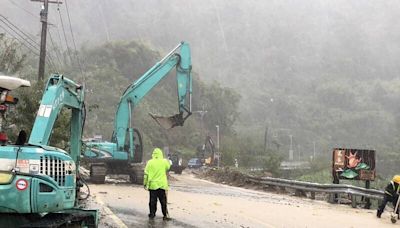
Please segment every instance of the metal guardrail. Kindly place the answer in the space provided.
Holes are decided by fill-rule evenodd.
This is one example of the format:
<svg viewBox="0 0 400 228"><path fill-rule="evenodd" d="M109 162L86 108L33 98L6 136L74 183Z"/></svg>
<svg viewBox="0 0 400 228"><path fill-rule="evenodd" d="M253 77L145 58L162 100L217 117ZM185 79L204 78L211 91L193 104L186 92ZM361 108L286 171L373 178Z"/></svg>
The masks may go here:
<svg viewBox="0 0 400 228"><path fill-rule="evenodd" d="M376 199L380 200L383 199L384 193L383 191L374 189L368 189L361 187L343 184L323 184L300 181L284 179L277 178L265 177L260 178L251 176L246 174L247 179L251 182L271 186L275 186L282 187L309 192L313 194L316 192L339 194L341 193L354 195L357 196L362 196L367 198Z"/></svg>

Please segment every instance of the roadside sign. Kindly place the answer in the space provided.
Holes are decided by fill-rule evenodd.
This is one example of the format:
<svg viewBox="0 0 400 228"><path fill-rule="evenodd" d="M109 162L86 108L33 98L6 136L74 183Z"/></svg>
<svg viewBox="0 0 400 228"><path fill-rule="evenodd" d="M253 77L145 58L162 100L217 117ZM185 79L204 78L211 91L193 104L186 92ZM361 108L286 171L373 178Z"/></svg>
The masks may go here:
<svg viewBox="0 0 400 228"><path fill-rule="evenodd" d="M334 180L345 179L355 180L374 181L376 173L375 168L375 150L358 149L338 148L334 148L332 156L332 173Z"/></svg>

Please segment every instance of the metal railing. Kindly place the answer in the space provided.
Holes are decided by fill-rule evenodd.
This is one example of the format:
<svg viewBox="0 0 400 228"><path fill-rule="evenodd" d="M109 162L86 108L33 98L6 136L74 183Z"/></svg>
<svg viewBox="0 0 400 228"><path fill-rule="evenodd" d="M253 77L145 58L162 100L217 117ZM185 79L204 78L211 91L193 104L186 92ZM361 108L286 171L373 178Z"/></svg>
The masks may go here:
<svg viewBox="0 0 400 228"><path fill-rule="evenodd" d="M368 189L361 187L343 184L323 184L300 181L284 179L267 177L262 177L262 178L250 176L251 175L246 175L246 178L251 182L264 185L271 186L283 187L291 189L298 190L311 193L312 196L316 192L335 194L340 194L340 193L353 195L356 196L362 196L366 198L376 199L379 200L383 199L384 193L383 191L374 189Z"/></svg>

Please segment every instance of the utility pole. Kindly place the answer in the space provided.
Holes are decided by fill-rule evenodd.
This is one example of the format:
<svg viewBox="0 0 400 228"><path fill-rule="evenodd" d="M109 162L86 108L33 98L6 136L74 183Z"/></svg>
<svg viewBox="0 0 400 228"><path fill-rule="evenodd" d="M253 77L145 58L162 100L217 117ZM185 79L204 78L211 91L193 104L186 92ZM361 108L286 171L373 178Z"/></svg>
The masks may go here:
<svg viewBox="0 0 400 228"><path fill-rule="evenodd" d="M315 160L316 152L316 143L317 142L313 141L313 160Z"/></svg>
<svg viewBox="0 0 400 228"><path fill-rule="evenodd" d="M299 145L297 145L298 153L298 161L301 161L301 149L300 151L301 146Z"/></svg>
<svg viewBox="0 0 400 228"><path fill-rule="evenodd" d="M264 140L264 153L265 155L268 147L269 149L268 138L268 127L267 125L265 129Z"/></svg>
<svg viewBox="0 0 400 228"><path fill-rule="evenodd" d="M48 13L48 4L51 3L61 4L62 3L58 1L40 0L30 0L34 2L39 2L43 3L42 8L40 12L40 20L42 24L41 38L40 51L39 67L38 76L38 80L40 81L44 79L45 66L46 48L47 29Z"/></svg>
<svg viewBox="0 0 400 228"><path fill-rule="evenodd" d="M220 144L219 140L220 142L219 135L219 125L216 125L217 133L217 151L218 157L217 166L219 169L220 165L220 161L221 157L220 154L221 156L220 151Z"/></svg>
<svg viewBox="0 0 400 228"><path fill-rule="evenodd" d="M293 159L293 135L290 134L289 136L290 138L290 143L289 156L289 160L292 161Z"/></svg>

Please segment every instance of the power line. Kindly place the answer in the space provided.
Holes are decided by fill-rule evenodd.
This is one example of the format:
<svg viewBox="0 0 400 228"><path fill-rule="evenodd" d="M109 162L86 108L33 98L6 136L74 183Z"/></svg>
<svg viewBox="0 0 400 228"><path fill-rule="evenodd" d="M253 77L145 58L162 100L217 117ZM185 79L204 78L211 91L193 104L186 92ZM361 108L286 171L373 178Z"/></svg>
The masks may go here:
<svg viewBox="0 0 400 228"><path fill-rule="evenodd" d="M61 35L59 27L59 22L55 20L55 24L52 24L56 27L57 33L57 40L58 38L57 42L59 46L61 49L62 50L64 48ZM55 14L57 12L55 12L56 10L54 9ZM63 55L64 59L65 61L65 58Z"/></svg>
<svg viewBox="0 0 400 228"><path fill-rule="evenodd" d="M13 37L14 39L18 40L19 43L24 46L34 54L34 55L39 56L39 54L29 46L23 42L17 37L11 33L9 32L8 31L4 26L0 24L0 27L4 29L3 30Z"/></svg>
<svg viewBox="0 0 400 228"><path fill-rule="evenodd" d="M30 37L24 32L11 22L5 17L2 15L0 15L0 17L4 18L4 20L0 18L1 23L2 22L18 36L24 40L26 42L32 47L38 50L38 51L40 50L37 46L38 44ZM21 34L22 32L22 36Z"/></svg>
<svg viewBox="0 0 400 228"><path fill-rule="evenodd" d="M37 56L39 56L39 53L38 53L34 50L33 49L31 46L29 46L24 42L19 39L21 38L19 38L8 31L5 27L0 24L0 27L11 36L16 40L17 40L20 45L21 43L21 45L26 47L31 53ZM48 61L49 65L51 65L53 69L56 69L55 65L52 61L52 57L51 56L47 56L49 57L47 61Z"/></svg>
<svg viewBox="0 0 400 228"><path fill-rule="evenodd" d="M62 66L62 62L60 58L59 54L62 55L59 52L58 47L57 49L54 43L50 29L48 31L50 40L54 51L58 61L60 65L60 67Z"/></svg>
<svg viewBox="0 0 400 228"><path fill-rule="evenodd" d="M84 74L82 68L81 61L80 61L77 53L78 53L77 51L76 44L73 31L72 26L72 25L69 12L67 0L64 0L65 5L68 18L71 34L73 42L75 54L76 60L79 66L83 79L84 79Z"/></svg>
<svg viewBox="0 0 400 228"><path fill-rule="evenodd" d="M67 53L72 64L72 59L69 46L68 43L67 37L66 34L64 27L64 25L63 21L59 7L59 6L58 4L57 11L58 11L61 24L61 25L63 32L64 37L67 50Z"/></svg>
<svg viewBox="0 0 400 228"><path fill-rule="evenodd" d="M0 21L4 24L19 37L24 41L23 43L21 40L14 36L9 32L7 32L19 41L19 42L30 49L36 56L37 54L37 53L31 49L32 48L37 50L35 51L40 51L39 46L38 48L39 44L32 38L30 37L33 35L28 34L14 24L4 16L0 14ZM55 65L52 60L53 58L50 54L45 56L48 56L49 59L48 60L49 64L51 64L53 68L56 68ZM29 44L30 48L29 48L27 44L26 46L25 43ZM3 26L1 27L5 30L6 30Z"/></svg>
<svg viewBox="0 0 400 228"><path fill-rule="evenodd" d="M20 9L24 11L32 16L36 18L39 18L39 16L34 14L28 10L15 3L15 1L11 0L8 1Z"/></svg>

